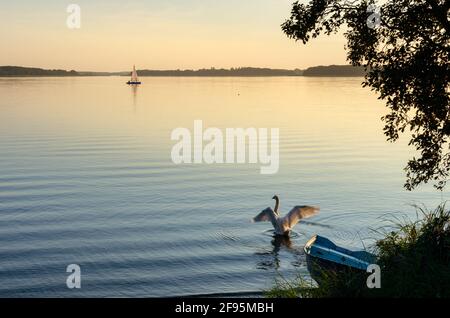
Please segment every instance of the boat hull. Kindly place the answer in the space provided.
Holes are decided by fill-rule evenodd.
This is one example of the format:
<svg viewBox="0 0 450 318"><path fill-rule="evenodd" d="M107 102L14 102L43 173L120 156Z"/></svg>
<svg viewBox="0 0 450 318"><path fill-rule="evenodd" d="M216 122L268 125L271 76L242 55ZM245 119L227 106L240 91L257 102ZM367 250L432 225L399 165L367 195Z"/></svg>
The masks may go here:
<svg viewBox="0 0 450 318"><path fill-rule="evenodd" d="M307 254L306 257L307 264L307 268L312 278L320 285L326 285L329 279L337 276L341 276L350 277L353 279L358 279L358 281L363 282L366 276L366 272L362 270L353 268L349 266L336 263L318 258Z"/></svg>
<svg viewBox="0 0 450 318"><path fill-rule="evenodd" d="M376 261L376 256L365 251L352 251L338 246L326 238L316 235L307 242L304 249L306 255L307 267L313 279L320 285L324 283L330 277L338 275L345 275L345 277L353 278L365 280L368 266Z"/></svg>

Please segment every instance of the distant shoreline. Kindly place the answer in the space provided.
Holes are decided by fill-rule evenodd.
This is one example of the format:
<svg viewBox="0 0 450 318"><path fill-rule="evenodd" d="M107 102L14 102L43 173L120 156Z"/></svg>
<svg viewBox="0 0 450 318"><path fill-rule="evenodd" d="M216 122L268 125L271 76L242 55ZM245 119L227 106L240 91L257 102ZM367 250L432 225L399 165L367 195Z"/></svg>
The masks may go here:
<svg viewBox="0 0 450 318"><path fill-rule="evenodd" d="M164 75L159 76L139 76L139 78L290 78L288 77L295 78L333 78L363 78L365 75L326 75L314 76L300 75L296 76L280 75L264 76L260 75L250 76L235 75L217 76L205 76L195 75L191 76L183 75L176 76ZM67 76L37 75L13 75L9 76L0 76L0 79L5 79L9 78L13 79L28 78L81 78L104 77L125 77L122 75L79 75L73 76L69 75Z"/></svg>
<svg viewBox="0 0 450 318"><path fill-rule="evenodd" d="M193 70L137 70L139 77L297 77L301 76L310 77L361 77L365 75L365 70L361 67L354 67L350 65L331 65L329 66L321 66L311 67L305 70L296 69L294 70L278 69L246 67L226 69L214 69L216 68ZM49 70L38 68L34 68L15 66L0 66L0 78L17 77L87 77L110 76L130 76L131 72L81 72L73 70L69 71L63 70Z"/></svg>

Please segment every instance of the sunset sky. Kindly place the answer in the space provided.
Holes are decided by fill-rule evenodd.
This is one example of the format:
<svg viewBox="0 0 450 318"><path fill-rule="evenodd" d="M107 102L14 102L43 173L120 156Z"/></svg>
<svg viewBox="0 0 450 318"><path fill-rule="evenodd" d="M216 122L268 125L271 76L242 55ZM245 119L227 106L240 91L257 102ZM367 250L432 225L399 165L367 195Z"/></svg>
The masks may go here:
<svg viewBox="0 0 450 318"><path fill-rule="evenodd" d="M0 36L1 40L0 65L13 65L97 71L116 71L129 70L134 63L140 69L191 69L215 67L222 68L245 66L280 68L304 68L316 65L345 64L344 37L340 35L330 37L324 36L314 40L305 46L287 38L281 30L280 25L289 16L292 0L129 0L125 1L111 0L44 0L38 1L26 0L2 1L0 13ZM66 8L71 2L81 6L81 28L73 30L66 26L67 13Z"/></svg>

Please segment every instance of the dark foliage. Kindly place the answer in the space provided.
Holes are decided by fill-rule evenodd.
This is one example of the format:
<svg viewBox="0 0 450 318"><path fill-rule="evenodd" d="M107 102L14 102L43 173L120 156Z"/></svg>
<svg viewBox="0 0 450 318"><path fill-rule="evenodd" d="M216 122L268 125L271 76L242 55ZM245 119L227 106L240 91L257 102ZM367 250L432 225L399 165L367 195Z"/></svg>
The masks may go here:
<svg viewBox="0 0 450 318"><path fill-rule="evenodd" d="M291 16L282 26L283 31L291 38L307 43L311 39L323 33L328 35L337 32L342 26L346 25L347 57L352 65L366 67L367 74L363 85L370 87L378 93L380 98L386 101L389 112L383 119L385 123L384 131L389 141L396 141L402 133L409 129L411 136L410 143L418 152L418 156L411 159L406 166L407 180L405 187L410 190L422 183L433 182L437 188L441 189L445 186L450 170L450 149L449 145L450 127L450 87L449 83L450 75L449 55L450 51L450 25L449 18L450 0L390 0L378 5L380 22L373 27L377 17L370 6L375 4L376 0L314 0L305 5L298 2L293 3Z"/></svg>

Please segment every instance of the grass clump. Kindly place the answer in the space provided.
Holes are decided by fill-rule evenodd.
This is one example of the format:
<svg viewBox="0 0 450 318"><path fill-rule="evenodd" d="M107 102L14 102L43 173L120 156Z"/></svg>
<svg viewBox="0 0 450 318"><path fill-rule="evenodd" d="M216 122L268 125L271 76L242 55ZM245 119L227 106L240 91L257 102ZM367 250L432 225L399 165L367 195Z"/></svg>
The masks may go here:
<svg viewBox="0 0 450 318"><path fill-rule="evenodd" d="M389 233L375 244L378 256L378 263L382 270L382 287L379 292L382 296L391 297L450 297L450 211L445 209L445 204L432 211L428 211L421 207L416 207L418 212L422 217L419 221L400 224L397 224L398 230Z"/></svg>
<svg viewBox="0 0 450 318"><path fill-rule="evenodd" d="M271 289L265 292L265 297L270 298L298 298L299 296L303 298L315 298L317 297L316 293L318 290L315 285L315 282L310 279L307 279L301 276L297 276L293 281L289 281L280 276L276 281L275 286Z"/></svg>
<svg viewBox="0 0 450 318"><path fill-rule="evenodd" d="M418 221L404 221L395 223L392 231L382 233L382 238L375 243L375 250L377 257L377 263L381 269L381 289L369 289L366 284L367 273L356 274L352 271L344 272L324 272L320 282L318 286L309 280L300 278L292 282L287 282L283 280L277 280L274 287L267 293L267 297L291 297L314 298L341 297L390 297L397 298L401 297L418 298L450 298L450 211L445 209L445 205L441 205L433 211L429 211L421 207L417 207Z"/></svg>

